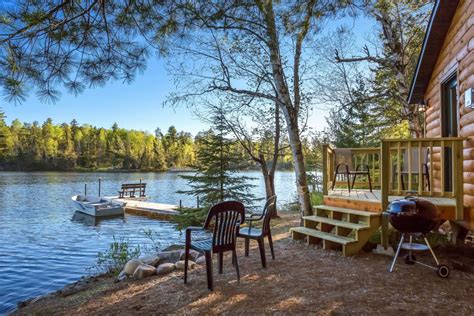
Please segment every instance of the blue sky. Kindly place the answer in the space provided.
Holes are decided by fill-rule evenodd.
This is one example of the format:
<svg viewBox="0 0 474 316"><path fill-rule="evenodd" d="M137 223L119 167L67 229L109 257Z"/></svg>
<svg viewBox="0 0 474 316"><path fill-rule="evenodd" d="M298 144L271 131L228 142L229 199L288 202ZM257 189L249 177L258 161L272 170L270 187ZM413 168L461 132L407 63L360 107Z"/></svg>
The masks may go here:
<svg viewBox="0 0 474 316"><path fill-rule="evenodd" d="M25 102L18 105L1 101L0 106L6 114L8 124L14 119L18 119L24 122L43 121L50 117L55 123L69 122L75 118L81 125L86 123L100 127L111 127L115 122L122 128L144 130L152 132L158 127L165 131L173 124L178 130L184 130L190 132L194 135L207 127L205 123L200 122L188 108L180 107L175 109L162 105L167 96L174 88L171 76L167 75L163 62L156 57L152 57L149 61L146 71L138 75L132 84L125 84L119 81L110 82L104 87L88 89L76 97L71 94L64 92L59 101L54 104L42 104L33 94ZM328 29L333 29L342 24L350 26L354 26L353 31L359 41L363 42L373 25L372 21L360 17L355 21L348 18L332 22L328 25ZM308 125L316 129L321 129L326 125L324 117L327 109L316 107L312 110Z"/></svg>

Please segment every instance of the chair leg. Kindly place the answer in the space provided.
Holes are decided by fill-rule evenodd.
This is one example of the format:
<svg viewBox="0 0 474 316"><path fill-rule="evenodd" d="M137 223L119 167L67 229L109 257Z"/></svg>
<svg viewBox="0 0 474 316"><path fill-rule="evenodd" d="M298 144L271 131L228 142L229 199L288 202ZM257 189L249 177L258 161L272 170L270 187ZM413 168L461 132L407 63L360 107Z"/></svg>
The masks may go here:
<svg viewBox="0 0 474 316"><path fill-rule="evenodd" d="M250 240L249 238L245 238L245 257L248 257L249 255L249 246Z"/></svg>
<svg viewBox="0 0 474 316"><path fill-rule="evenodd" d="M266 260L265 256L264 241L263 237L259 238L258 237L258 241L260 253L262 266L264 268L266 268Z"/></svg>
<svg viewBox="0 0 474 316"><path fill-rule="evenodd" d="M212 260L212 256L211 252L207 252L206 250L205 254L206 264L207 277L208 289L211 291L213 291L213 277Z"/></svg>
<svg viewBox="0 0 474 316"><path fill-rule="evenodd" d="M333 178L332 189L333 190L334 190L337 178L338 173L336 171Z"/></svg>
<svg viewBox="0 0 474 316"><path fill-rule="evenodd" d="M268 237L269 244L272 258L274 261L275 259L273 244L271 233L272 232L269 232L267 237Z"/></svg>
<svg viewBox="0 0 474 316"><path fill-rule="evenodd" d="M219 274L222 274L223 272L223 252L220 252L218 255L219 272Z"/></svg>
<svg viewBox="0 0 474 316"><path fill-rule="evenodd" d="M234 248L232 252L233 263L234 263L235 268L237 276L238 282L240 282L240 273L238 263L237 256L235 248Z"/></svg>
<svg viewBox="0 0 474 316"><path fill-rule="evenodd" d="M349 193L351 192L350 181L350 173L348 172L346 172L346 174L348 189Z"/></svg>
<svg viewBox="0 0 474 316"><path fill-rule="evenodd" d="M355 188L354 187L357 175L355 173L353 176L352 186L351 184L351 189Z"/></svg>
<svg viewBox="0 0 474 316"><path fill-rule="evenodd" d="M372 186L370 174L370 171L368 171L367 176L368 176L369 186L370 192L372 192Z"/></svg>
<svg viewBox="0 0 474 316"><path fill-rule="evenodd" d="M189 254L189 245L186 245L185 248L185 259L184 276L184 282L186 285L187 281L187 272L188 268Z"/></svg>

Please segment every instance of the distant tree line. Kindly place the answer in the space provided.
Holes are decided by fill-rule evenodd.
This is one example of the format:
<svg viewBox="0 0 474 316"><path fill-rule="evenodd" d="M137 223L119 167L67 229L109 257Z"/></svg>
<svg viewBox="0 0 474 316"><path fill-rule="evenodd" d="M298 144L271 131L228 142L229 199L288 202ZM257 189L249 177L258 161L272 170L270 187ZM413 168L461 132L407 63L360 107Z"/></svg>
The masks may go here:
<svg viewBox="0 0 474 316"><path fill-rule="evenodd" d="M3 145L0 154L0 169L11 170L78 170L83 169L92 170L113 169L136 170L153 170L158 171L173 168L183 168L195 162L195 149L194 140L191 134L183 131L179 132L172 125L164 135L158 128L154 134L142 131L122 129L116 123L110 129L92 126L87 124L79 125L75 119L70 123L54 124L50 118L43 123L36 122L30 123L23 123L15 119L8 127L2 119L0 125Z"/></svg>
<svg viewBox="0 0 474 316"><path fill-rule="evenodd" d="M178 132L174 126L170 126L164 134L158 127L153 134L145 131L131 130L124 129L115 124L110 128L97 127L86 124L79 124L75 119L69 123L55 124L50 118L43 122L24 123L15 118L9 125L5 121L5 115L0 112L0 170L126 170L149 171L165 171L171 169L182 169L191 168L195 169L199 162L196 158L201 143L200 138L206 137L210 131L199 132L195 137L190 133L183 131ZM237 140L233 140L232 146L234 151L247 166L253 167L251 160L244 148L242 148ZM281 154L279 167L285 169L291 168L291 154L288 149L286 153ZM314 150L307 147L307 151ZM311 141L304 143L310 145Z"/></svg>

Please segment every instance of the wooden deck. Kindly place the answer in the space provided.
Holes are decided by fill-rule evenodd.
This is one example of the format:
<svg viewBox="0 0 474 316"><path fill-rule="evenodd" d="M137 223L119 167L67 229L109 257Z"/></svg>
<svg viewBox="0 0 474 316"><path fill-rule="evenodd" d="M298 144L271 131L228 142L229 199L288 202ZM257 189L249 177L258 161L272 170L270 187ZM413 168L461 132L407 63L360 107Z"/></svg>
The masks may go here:
<svg viewBox="0 0 474 316"><path fill-rule="evenodd" d="M381 190L374 190L371 192L367 189L354 189L349 193L347 189L338 189L329 191L328 196L359 200L377 203L381 203ZM424 199L428 200L437 205L451 206L455 206L455 198L427 197L421 197ZM403 198L403 196L389 196L389 201L394 201L392 200Z"/></svg>
<svg viewBox="0 0 474 316"><path fill-rule="evenodd" d="M332 206L349 208L379 213L382 212L381 199L381 190L374 190L371 192L367 189L355 189L350 192L346 189L337 189L335 190L330 190L327 195L324 196L324 204ZM455 215L456 202L454 198L427 197L423 196L422 198L430 201L438 207L442 213L443 218L450 219L454 219ZM403 198L403 196L389 196L389 202L394 200Z"/></svg>
<svg viewBox="0 0 474 316"><path fill-rule="evenodd" d="M178 213L179 206L175 205L160 203L153 202L149 202L138 199L123 199L115 198L113 199L119 202L125 203L125 213L141 216L145 216L153 219L164 220L169 220L170 218Z"/></svg>

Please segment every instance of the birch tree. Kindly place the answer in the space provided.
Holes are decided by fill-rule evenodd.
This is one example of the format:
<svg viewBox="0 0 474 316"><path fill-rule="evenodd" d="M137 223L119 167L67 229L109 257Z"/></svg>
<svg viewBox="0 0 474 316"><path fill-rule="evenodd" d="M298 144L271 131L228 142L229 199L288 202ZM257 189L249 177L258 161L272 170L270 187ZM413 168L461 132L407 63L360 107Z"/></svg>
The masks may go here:
<svg viewBox="0 0 474 316"><path fill-rule="evenodd" d="M177 25L186 25L185 21L189 22L185 31L177 33L169 47L173 47L170 71L176 77L178 92L170 96L171 103L199 103L196 98L215 98L223 94L232 97L246 98L248 103L255 99L277 104L287 125L289 143L291 148L297 188L302 214L307 215L312 213L301 139L303 115L314 97L311 91L305 83L308 74L315 70L315 63L309 55L308 48L325 20L343 6L347 5L346 1L321 1L277 2L268 0L243 2L225 1L218 2L206 1L194 6L181 6L181 19L177 19ZM176 55L181 56L180 62L176 61Z"/></svg>

